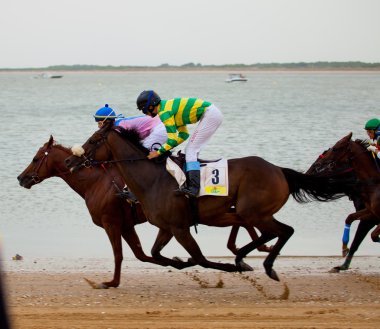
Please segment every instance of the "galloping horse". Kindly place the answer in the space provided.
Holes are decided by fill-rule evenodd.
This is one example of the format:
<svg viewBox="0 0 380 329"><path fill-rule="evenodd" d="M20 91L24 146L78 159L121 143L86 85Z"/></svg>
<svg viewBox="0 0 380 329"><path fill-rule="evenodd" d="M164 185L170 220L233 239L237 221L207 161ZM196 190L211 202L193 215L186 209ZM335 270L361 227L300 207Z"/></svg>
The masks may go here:
<svg viewBox="0 0 380 329"><path fill-rule="evenodd" d="M135 131L117 131L110 125L105 125L91 136L83 146L83 154L79 156L74 155L65 160L67 167L73 170L81 166L83 162L92 160L113 162L118 168L126 183L139 200L149 221L160 229L152 250L152 257L169 260L159 253L173 235L191 256L193 263L206 267L230 272L242 270L242 261L245 256L260 245L278 237L275 244L264 261L264 267L268 276L276 280L280 280L273 268L273 264L281 249L294 232L293 228L276 220L273 216L286 202L290 194L299 202L305 202L311 199L322 201L332 200L342 196L347 187L340 182L326 178L302 174L290 169L278 167L259 157L248 157L228 160L229 180L229 195L224 197L202 196L198 200L200 223L212 226L243 225L258 228L262 234L258 239L239 249L235 261L236 265L212 262L206 259L191 234L189 228L193 223L192 212L188 199L183 196L177 196L174 191L179 185L167 171L162 157L154 161L147 159L148 150L142 146ZM232 206L236 207L234 213L229 212Z"/></svg>
<svg viewBox="0 0 380 329"><path fill-rule="evenodd" d="M122 236L131 248L136 258L144 262L150 262L161 265L168 265L145 255L133 225L146 222L146 218L139 203L135 204L135 209L127 202L116 195L117 191L122 189L124 182L115 166L97 166L72 173L65 167L64 160L72 154L70 149L56 143L51 135L49 141L40 148L29 165L18 177L20 185L28 189L50 177L60 177L75 191L84 199L94 224L105 229L112 246L115 264L113 280L96 286L102 288L117 287L120 282L121 263L123 259L121 238ZM238 252L235 243L238 227L233 227L228 242L228 247L234 253ZM253 240L258 238L254 228L249 227L247 230ZM170 264L182 269L183 264L174 262ZM263 251L267 251L266 246L261 246Z"/></svg>
<svg viewBox="0 0 380 329"><path fill-rule="evenodd" d="M380 223L380 200L378 199L380 191L380 173L370 152L366 150L366 142L360 140L352 141L352 132L337 142L334 146L323 153L312 165L306 173L322 175L342 175L355 177L361 181L362 188L349 191L348 195L354 202L356 212L348 216L346 220L346 232L342 246L343 254L348 250L347 256L343 265L333 268L336 270L347 270L349 267L354 254L366 235L372 228ZM357 232L349 250L347 248L349 227L353 221L358 219L361 220L358 226ZM371 236L374 241L378 241L378 234L375 229Z"/></svg>

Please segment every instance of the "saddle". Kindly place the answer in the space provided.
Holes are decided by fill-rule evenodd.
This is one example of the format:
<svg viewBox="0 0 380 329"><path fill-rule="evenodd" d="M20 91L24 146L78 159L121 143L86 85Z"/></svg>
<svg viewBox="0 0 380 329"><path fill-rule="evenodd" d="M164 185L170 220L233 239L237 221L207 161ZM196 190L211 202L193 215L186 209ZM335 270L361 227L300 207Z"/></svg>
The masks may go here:
<svg viewBox="0 0 380 329"><path fill-rule="evenodd" d="M170 154L169 157L172 160L184 171L186 170L184 169L186 164L185 154L180 150L181 151L178 151L176 155ZM200 163L202 167L202 163L203 164L216 162L221 160L222 159L212 160L197 159Z"/></svg>

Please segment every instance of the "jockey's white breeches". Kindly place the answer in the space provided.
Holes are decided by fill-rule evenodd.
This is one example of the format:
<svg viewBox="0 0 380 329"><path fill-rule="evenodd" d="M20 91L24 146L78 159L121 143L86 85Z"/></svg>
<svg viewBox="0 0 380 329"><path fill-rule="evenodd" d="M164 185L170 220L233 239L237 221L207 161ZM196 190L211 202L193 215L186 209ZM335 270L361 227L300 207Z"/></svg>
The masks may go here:
<svg viewBox="0 0 380 329"><path fill-rule="evenodd" d="M223 120L223 116L221 112L215 105L211 104L205 111L202 116L197 126L194 131L189 138L189 140L185 148L186 162L196 162L199 153L202 147L206 144L217 129L221 124Z"/></svg>

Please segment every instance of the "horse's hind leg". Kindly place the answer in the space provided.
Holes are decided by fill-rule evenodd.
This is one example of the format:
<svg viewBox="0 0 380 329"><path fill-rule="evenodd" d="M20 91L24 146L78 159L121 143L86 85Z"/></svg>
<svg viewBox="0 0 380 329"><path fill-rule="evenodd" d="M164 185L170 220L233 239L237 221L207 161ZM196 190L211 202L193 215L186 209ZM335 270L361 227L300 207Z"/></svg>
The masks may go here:
<svg viewBox="0 0 380 329"><path fill-rule="evenodd" d="M182 269L196 265L191 262L184 262L177 259L170 259L161 255L161 251L167 244L171 239L174 235L168 231L161 229L160 229L157 236L151 251L151 253L154 259L164 266L171 266L177 269Z"/></svg>
<svg viewBox="0 0 380 329"><path fill-rule="evenodd" d="M236 242L237 236L240 226L236 225L233 225L231 229L230 235L227 244L227 248L236 256L239 249L236 246ZM259 238L254 227L252 227L244 226L253 241ZM264 244L262 245L257 247L258 252L259 251L268 252L272 249L269 247Z"/></svg>
<svg viewBox="0 0 380 329"><path fill-rule="evenodd" d="M197 264L203 267L208 268L212 268L228 272L234 272L238 270L237 266L227 263L220 263L212 262L206 259L202 253L198 245L190 233L189 229L177 228L173 230L174 235L177 240L186 250L191 256L193 261Z"/></svg>
<svg viewBox="0 0 380 329"><path fill-rule="evenodd" d="M263 234L256 240L251 242L239 250L236 259L236 264L239 265L240 261L249 253L260 245L269 241L278 236L278 240L269 253L264 262L264 267L267 275L271 278L275 280L280 281L276 273L273 269L273 265L276 258L280 252L283 247L294 232L293 228L285 224L279 222L272 217L272 220L268 221L262 221L260 224L260 230Z"/></svg>

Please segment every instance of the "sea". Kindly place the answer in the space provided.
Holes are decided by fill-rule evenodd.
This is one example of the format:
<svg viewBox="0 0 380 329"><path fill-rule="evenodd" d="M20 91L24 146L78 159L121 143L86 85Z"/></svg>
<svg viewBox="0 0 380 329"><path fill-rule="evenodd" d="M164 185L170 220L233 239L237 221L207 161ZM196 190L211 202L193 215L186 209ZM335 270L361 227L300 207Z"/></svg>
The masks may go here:
<svg viewBox="0 0 380 329"><path fill-rule="evenodd" d="M107 104L117 112L126 116L139 115L135 101L141 90L154 89L164 99L179 97L197 97L215 103L224 114L224 122L200 154L203 159L234 158L252 155L259 156L276 165L305 172L321 153L352 131L354 138L367 138L363 125L368 119L380 116L380 72L299 72L279 71L267 72L255 71L245 72L248 82L225 83L229 72L64 72L62 79L35 79L33 72L0 72L0 103L2 124L0 131L1 176L0 203L1 214L0 223L2 258L9 259L17 253L28 260L40 257L79 259L103 258L112 260L112 249L104 230L94 225L83 200L60 178L50 178L28 190L19 185L17 177L28 165L37 151L52 135L57 142L68 147L85 141L97 128L93 115L97 109ZM353 203L346 198L327 203L315 202L299 204L291 198L276 215L276 219L295 228L295 233L280 252L284 256L340 256L341 242L345 218L354 211ZM192 227L191 232L206 256L230 256L230 252L226 247L230 228L200 226L197 234ZM148 255L159 229L146 222L136 227L145 251ZM380 244L372 242L368 235L356 255L376 256L380 254ZM163 255L186 257L186 252L174 239L162 251ZM242 229L236 242L239 247L249 242L248 234ZM124 243L124 257L134 258L130 248ZM357 226L355 222L352 226L351 240ZM259 255L256 250L251 255Z"/></svg>

